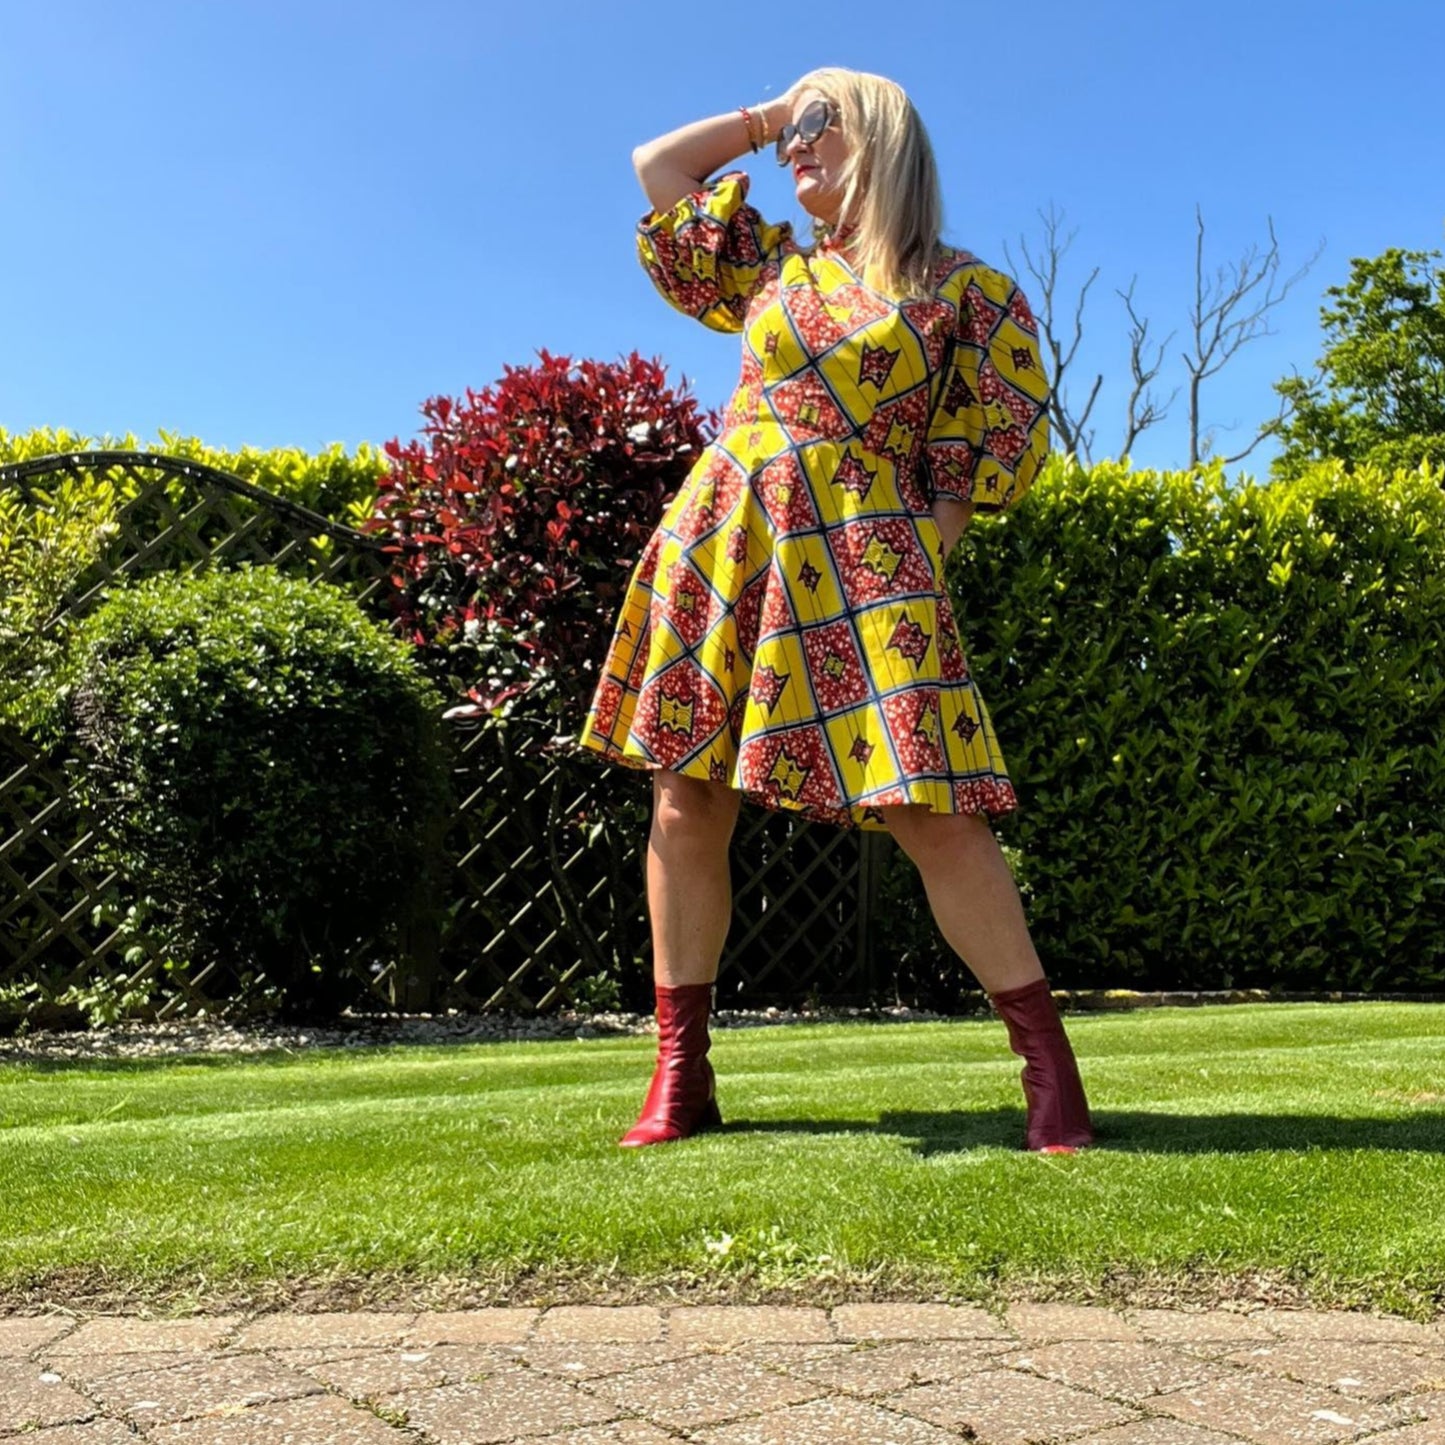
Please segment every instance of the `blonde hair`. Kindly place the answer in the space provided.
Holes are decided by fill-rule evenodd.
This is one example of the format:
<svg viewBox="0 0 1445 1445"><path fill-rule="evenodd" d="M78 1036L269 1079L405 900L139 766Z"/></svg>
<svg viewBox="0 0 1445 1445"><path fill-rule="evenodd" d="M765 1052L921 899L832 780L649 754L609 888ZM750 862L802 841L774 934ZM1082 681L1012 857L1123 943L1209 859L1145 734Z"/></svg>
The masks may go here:
<svg viewBox="0 0 1445 1445"><path fill-rule="evenodd" d="M942 200L933 150L920 116L902 88L884 77L843 68L819 68L802 77L789 91L794 95L810 88L834 103L850 151L842 174L843 192L838 225L857 229L851 253L854 267L873 289L902 298L929 295L942 225Z"/></svg>

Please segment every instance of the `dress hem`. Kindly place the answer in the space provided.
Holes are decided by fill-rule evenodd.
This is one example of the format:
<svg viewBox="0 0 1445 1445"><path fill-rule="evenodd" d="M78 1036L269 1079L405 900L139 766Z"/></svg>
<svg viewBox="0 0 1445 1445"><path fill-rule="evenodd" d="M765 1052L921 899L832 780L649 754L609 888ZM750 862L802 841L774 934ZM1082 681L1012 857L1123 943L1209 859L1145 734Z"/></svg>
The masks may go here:
<svg viewBox="0 0 1445 1445"><path fill-rule="evenodd" d="M966 785L993 802L984 801L975 807L935 808L931 803L921 800L900 804L843 803L833 808L792 800L778 794L742 787L735 782L717 778L696 763L672 767L629 753L613 744L594 738L579 739L580 747L599 760L640 772L672 771L684 776L717 783L739 793L747 801L771 811L796 815L808 821L826 824L848 830L888 832L881 814L883 807L920 806L940 815L982 815L992 821L1016 812L1019 806L1016 792L1010 782L994 778L970 782ZM907 781L892 786L908 789Z"/></svg>

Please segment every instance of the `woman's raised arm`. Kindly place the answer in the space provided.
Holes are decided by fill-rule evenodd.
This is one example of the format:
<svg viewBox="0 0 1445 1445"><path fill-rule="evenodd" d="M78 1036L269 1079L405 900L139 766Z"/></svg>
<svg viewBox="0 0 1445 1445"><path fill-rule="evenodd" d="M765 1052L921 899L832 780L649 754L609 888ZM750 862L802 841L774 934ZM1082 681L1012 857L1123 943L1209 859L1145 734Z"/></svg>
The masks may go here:
<svg viewBox="0 0 1445 1445"><path fill-rule="evenodd" d="M632 157L635 170L649 203L656 212L666 212L683 197L700 188L718 169L747 152L753 144L770 145L791 115L791 99L785 95L749 109L748 119L738 110L687 124L635 148Z"/></svg>

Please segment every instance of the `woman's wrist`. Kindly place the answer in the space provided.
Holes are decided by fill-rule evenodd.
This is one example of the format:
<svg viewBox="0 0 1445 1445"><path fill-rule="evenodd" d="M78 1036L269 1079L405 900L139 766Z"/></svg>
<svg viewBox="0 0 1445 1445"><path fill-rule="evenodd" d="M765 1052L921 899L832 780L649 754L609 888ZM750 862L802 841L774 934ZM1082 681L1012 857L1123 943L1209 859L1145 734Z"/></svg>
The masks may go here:
<svg viewBox="0 0 1445 1445"><path fill-rule="evenodd" d="M765 147L773 143L791 115L791 104L786 97L776 97L750 109L757 118L761 127L760 146Z"/></svg>
<svg viewBox="0 0 1445 1445"><path fill-rule="evenodd" d="M756 154L766 142L766 123L762 115L762 107L739 106L738 110L743 124L748 146L752 153Z"/></svg>

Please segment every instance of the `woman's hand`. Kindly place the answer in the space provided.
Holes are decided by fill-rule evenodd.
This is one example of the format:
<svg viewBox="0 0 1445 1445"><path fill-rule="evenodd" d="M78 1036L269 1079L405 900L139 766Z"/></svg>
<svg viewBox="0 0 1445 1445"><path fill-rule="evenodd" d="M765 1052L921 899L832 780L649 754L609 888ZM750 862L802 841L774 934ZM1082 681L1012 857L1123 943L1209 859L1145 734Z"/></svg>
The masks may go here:
<svg viewBox="0 0 1445 1445"><path fill-rule="evenodd" d="M969 524L974 510L973 502L963 502L948 496L940 496L932 503L931 512L939 531L942 551L942 558L945 562Z"/></svg>
<svg viewBox="0 0 1445 1445"><path fill-rule="evenodd" d="M771 150L783 126L791 122L794 108L794 90L791 88L780 96L766 102L754 110L763 119L765 142L765 148Z"/></svg>

